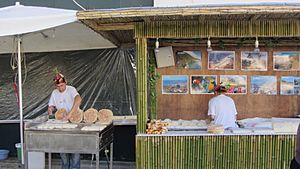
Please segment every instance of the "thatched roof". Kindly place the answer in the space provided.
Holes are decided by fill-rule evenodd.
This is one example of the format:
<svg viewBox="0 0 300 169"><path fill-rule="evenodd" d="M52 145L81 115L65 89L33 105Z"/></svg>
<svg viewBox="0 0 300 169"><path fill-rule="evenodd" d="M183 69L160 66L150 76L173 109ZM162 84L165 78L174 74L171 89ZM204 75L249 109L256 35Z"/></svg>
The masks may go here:
<svg viewBox="0 0 300 169"><path fill-rule="evenodd" d="M81 11L77 13L77 17L85 24L113 42L118 46L121 44L134 43L134 27L135 23L142 22L148 23L153 22L168 21L194 21L198 22L217 21L247 21L254 22L258 21L287 20L291 20L295 25L300 19L300 6L221 6L223 7L212 6L202 7L182 7L160 8L137 8L115 9L97 10Z"/></svg>
<svg viewBox="0 0 300 169"><path fill-rule="evenodd" d="M289 18L300 19L300 6L227 6L229 7L224 6L222 7L196 7L174 8L136 8L118 9L104 10L82 11L78 12L77 16L79 20L96 19L98 23L110 23L139 22L143 21L147 22L151 21L172 20L208 20L225 19L229 20L236 19L244 20L255 19L257 20L262 19L284 19Z"/></svg>

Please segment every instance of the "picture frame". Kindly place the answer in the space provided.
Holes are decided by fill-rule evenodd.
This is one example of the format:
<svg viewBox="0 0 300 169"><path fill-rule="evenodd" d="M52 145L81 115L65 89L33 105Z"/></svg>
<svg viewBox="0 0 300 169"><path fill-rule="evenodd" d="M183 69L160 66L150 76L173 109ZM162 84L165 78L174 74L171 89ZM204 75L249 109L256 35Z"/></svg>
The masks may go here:
<svg viewBox="0 0 300 169"><path fill-rule="evenodd" d="M176 54L176 68L181 69L202 69L202 54L200 50L196 50L192 51L193 50L189 51L177 51Z"/></svg>
<svg viewBox="0 0 300 169"><path fill-rule="evenodd" d="M208 53L208 69L211 70L234 70L235 68L235 51L211 51L209 52Z"/></svg>
<svg viewBox="0 0 300 169"><path fill-rule="evenodd" d="M162 94L188 94L189 92L188 84L189 80L188 81L188 76L184 75L162 75Z"/></svg>
<svg viewBox="0 0 300 169"><path fill-rule="evenodd" d="M222 84L227 90L227 94L247 94L247 76L245 75L221 75L220 78L220 84Z"/></svg>
<svg viewBox="0 0 300 169"><path fill-rule="evenodd" d="M214 87L217 82L217 75L191 75L190 78L190 93L193 94L214 94Z"/></svg>
<svg viewBox="0 0 300 169"><path fill-rule="evenodd" d="M280 95L298 95L299 97L300 93L300 76L283 76L281 77L280 86Z"/></svg>
<svg viewBox="0 0 300 169"><path fill-rule="evenodd" d="M241 54L241 70L246 71L267 71L268 56L268 52L256 52L246 51L242 51Z"/></svg>
<svg viewBox="0 0 300 169"><path fill-rule="evenodd" d="M277 95L277 80L276 76L251 76L251 86L250 93L254 95Z"/></svg>
<svg viewBox="0 0 300 169"><path fill-rule="evenodd" d="M273 70L278 71L287 71L300 70L300 52L292 51L280 51L276 52L273 52Z"/></svg>

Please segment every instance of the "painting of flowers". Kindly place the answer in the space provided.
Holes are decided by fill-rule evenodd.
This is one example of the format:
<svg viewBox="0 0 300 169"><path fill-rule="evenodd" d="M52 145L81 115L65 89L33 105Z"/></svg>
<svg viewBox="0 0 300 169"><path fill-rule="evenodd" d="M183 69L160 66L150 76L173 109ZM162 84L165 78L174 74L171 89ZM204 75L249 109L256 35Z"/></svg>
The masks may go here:
<svg viewBox="0 0 300 169"><path fill-rule="evenodd" d="M217 81L217 76L211 75L194 75L190 77L190 88L191 94L213 94L214 92L214 87Z"/></svg>

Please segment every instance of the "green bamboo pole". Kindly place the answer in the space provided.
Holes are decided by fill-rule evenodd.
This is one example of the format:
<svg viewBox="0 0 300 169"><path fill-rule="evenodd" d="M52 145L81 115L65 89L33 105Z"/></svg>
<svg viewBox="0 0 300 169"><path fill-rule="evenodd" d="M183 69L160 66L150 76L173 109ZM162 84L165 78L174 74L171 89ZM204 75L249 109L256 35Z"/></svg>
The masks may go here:
<svg viewBox="0 0 300 169"><path fill-rule="evenodd" d="M137 133L145 133L146 128L146 124L148 116L148 105L147 80L148 76L147 72L148 64L147 66L148 61L147 52L147 39L143 38L138 38L137 40L136 38L137 60L136 58L137 66L137 116Z"/></svg>

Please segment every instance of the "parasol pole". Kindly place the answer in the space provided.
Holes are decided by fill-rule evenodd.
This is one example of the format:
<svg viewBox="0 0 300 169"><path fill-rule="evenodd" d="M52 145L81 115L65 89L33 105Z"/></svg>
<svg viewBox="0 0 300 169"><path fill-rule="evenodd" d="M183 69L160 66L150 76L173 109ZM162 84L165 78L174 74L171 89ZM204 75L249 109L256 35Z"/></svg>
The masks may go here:
<svg viewBox="0 0 300 169"><path fill-rule="evenodd" d="M18 34L17 39L18 59L18 83L19 103L20 121L20 130L21 148L21 160L23 166L24 164L24 150L23 127L23 107L22 90L22 82L21 65L21 38Z"/></svg>

